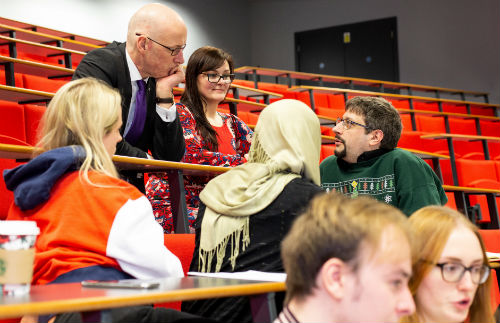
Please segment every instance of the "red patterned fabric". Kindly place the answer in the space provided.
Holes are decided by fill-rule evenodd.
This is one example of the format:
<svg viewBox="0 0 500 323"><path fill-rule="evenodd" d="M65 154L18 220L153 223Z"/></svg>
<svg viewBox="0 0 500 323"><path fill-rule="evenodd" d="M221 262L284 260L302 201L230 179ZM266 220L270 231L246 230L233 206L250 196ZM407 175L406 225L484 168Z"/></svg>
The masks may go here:
<svg viewBox="0 0 500 323"><path fill-rule="evenodd" d="M194 117L187 107L180 103L176 105L178 114L183 130L186 147L186 151L182 161L188 163L217 166L236 166L246 162L244 155L248 153L251 144L253 133L247 125L237 117L233 115L218 112L223 121L223 127L226 127L229 134L226 138L232 148L233 154L228 154L220 151L214 152L203 148L203 139L200 134L196 129L196 123ZM146 195L152 204L155 217L158 223L162 225L165 233L169 233L173 232L173 223L169 197L169 193L168 178L166 174L157 173L159 174L150 174L146 187ZM198 195L210 179L209 177L196 177L186 176L184 179L184 185L186 193L186 201L188 212L188 220L191 229L193 223L196 218L199 204L199 200ZM225 147L228 143L222 143L219 141L219 147ZM224 140L223 136L220 140Z"/></svg>

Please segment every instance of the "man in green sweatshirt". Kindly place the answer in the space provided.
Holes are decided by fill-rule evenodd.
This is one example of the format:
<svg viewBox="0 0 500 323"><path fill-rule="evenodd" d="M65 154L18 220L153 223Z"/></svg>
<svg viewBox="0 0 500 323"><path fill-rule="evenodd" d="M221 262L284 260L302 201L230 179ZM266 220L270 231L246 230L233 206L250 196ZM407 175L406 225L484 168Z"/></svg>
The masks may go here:
<svg viewBox="0 0 500 323"><path fill-rule="evenodd" d="M355 97L346 102L346 111L333 129L335 133L335 146L334 154L323 161L320 166L322 187L328 191L337 191L354 198L360 195L367 195L394 206L400 209L408 216L425 205L443 205L448 201L438 178L429 165L418 157L407 151L396 148L402 129L401 119L396 109L386 99L374 97Z"/></svg>

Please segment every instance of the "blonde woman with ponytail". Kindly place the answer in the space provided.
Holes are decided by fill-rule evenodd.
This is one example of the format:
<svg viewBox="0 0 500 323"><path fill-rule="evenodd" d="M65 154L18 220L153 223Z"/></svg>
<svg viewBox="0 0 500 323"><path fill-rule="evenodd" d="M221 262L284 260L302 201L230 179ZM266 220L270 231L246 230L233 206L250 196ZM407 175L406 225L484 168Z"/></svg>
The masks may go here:
<svg viewBox="0 0 500 323"><path fill-rule="evenodd" d="M118 93L103 82L88 78L81 81L74 81L64 86L52 100L48 108L49 112L44 114L41 124L41 132L43 136L37 145L45 151L67 146L78 145L82 147L85 153L80 169L80 175L89 182L88 173L90 169L118 179L118 175L110 157L115 153L116 142L121 140L119 129L122 123L121 116L121 99Z"/></svg>

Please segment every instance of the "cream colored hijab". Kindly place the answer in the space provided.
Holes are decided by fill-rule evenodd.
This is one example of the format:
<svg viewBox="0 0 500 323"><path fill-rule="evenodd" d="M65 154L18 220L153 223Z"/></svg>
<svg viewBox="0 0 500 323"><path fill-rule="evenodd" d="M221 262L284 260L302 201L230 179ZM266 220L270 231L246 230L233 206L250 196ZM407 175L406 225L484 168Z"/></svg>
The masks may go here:
<svg viewBox="0 0 500 323"><path fill-rule="evenodd" d="M321 136L319 120L310 107L297 100L284 99L271 104L261 112L255 129L254 136L247 163L236 167L210 181L200 195L200 199L206 206L201 228L199 260L201 272L211 271L210 265L215 254L217 258L215 272L220 271L227 245L231 239L231 263L234 270L236 257L239 253L241 233L244 251L249 242L249 219L250 215L260 212L273 202L291 180L301 177L309 179L316 184L320 184L319 164L321 140Z"/></svg>

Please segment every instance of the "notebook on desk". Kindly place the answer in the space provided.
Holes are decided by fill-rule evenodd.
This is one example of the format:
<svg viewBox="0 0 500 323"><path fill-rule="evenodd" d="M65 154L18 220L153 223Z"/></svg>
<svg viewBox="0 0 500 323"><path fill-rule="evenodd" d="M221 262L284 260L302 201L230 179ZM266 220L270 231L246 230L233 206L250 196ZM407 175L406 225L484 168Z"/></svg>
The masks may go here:
<svg viewBox="0 0 500 323"><path fill-rule="evenodd" d="M248 280L267 281L272 282L285 282L286 278L286 273L282 273L266 272L250 270L251 271L239 272L222 272L214 273L192 272L187 272L188 276L200 276L204 277L225 278L239 279Z"/></svg>

